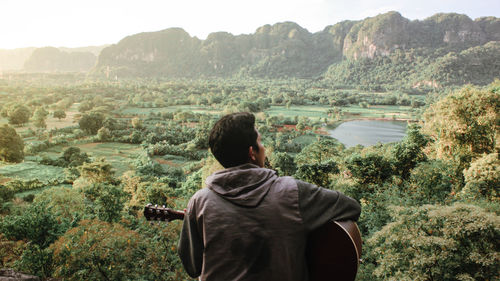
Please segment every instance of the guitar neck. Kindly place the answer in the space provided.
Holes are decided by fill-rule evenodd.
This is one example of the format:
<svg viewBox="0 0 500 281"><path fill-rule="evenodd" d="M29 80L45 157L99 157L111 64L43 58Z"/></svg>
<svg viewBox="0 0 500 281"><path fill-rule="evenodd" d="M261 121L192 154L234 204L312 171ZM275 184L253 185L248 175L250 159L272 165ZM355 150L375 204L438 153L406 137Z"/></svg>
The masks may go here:
<svg viewBox="0 0 500 281"><path fill-rule="evenodd" d="M144 209L144 214L145 218L149 221L165 221L169 222L175 220L183 220L184 218L184 212L171 209L164 206L161 206L161 207L157 205L147 204Z"/></svg>

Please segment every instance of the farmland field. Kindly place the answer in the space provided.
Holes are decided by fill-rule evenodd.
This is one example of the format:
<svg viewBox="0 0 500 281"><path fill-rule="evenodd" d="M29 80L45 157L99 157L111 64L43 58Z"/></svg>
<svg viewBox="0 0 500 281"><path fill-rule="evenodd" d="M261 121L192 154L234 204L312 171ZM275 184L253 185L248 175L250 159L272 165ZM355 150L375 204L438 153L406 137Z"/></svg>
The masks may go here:
<svg viewBox="0 0 500 281"><path fill-rule="evenodd" d="M412 119L411 111L412 107L408 106L384 105L378 105L372 106L365 108L355 105L351 105L347 107L342 107L342 111L344 112L344 119L370 118L392 118L393 115L397 119Z"/></svg>
<svg viewBox="0 0 500 281"><path fill-rule="evenodd" d="M201 113L218 114L221 112L215 109L211 109L207 106L185 105L176 105L178 106L158 107L126 107L118 112L124 115L147 115L151 113L175 112L180 111L190 111L194 113Z"/></svg>
<svg viewBox="0 0 500 281"><path fill-rule="evenodd" d="M270 116L274 116L293 117L297 116L301 117L302 116L316 119L328 117L327 114L327 110L331 107L327 106L290 106L288 109L284 106L272 106L264 112Z"/></svg>
<svg viewBox="0 0 500 281"><path fill-rule="evenodd" d="M63 168L59 167L45 165L39 164L35 162L25 161L25 162L16 164L4 165L0 166L0 181L2 177L4 182L11 179L19 179L30 180L37 179L43 182L59 179L63 179L64 175Z"/></svg>
<svg viewBox="0 0 500 281"><path fill-rule="evenodd" d="M141 147L138 145L122 143L114 143L96 143L78 144L74 146L79 148L90 156L97 159L102 157L113 166L116 171L116 175L118 176L122 174L126 171L132 169L130 162L137 157L138 153L141 151ZM53 158L59 157L62 151L68 147L66 146L55 146L45 151L44 154Z"/></svg>
<svg viewBox="0 0 500 281"><path fill-rule="evenodd" d="M162 165L174 167L183 167L191 163L197 162L185 158L181 156L171 155L165 155L163 156L156 156L152 158L153 160Z"/></svg>
<svg viewBox="0 0 500 281"><path fill-rule="evenodd" d="M75 115L79 115L78 108L79 104L75 102L69 109L65 111L67 117L60 119L55 118L52 116L52 110L47 110L51 113L47 116L46 123L47 127L45 128L49 130L52 129L59 129L71 126L79 125L75 120ZM31 128L33 130L38 129L30 122L21 127L16 127L16 132L20 133L24 132ZM0 117L0 126L4 124L8 124L8 119L6 118Z"/></svg>
<svg viewBox="0 0 500 281"><path fill-rule="evenodd" d="M371 106L366 108L356 105L348 105L350 106L341 107L343 114L342 119L344 120L378 118L392 118L393 115L397 119L412 119L412 108L409 106L381 105ZM327 111L333 107L328 106L306 105L304 106L291 106L287 108L284 106L272 106L264 112L270 116L278 116L289 117L302 116L317 120L328 117Z"/></svg>

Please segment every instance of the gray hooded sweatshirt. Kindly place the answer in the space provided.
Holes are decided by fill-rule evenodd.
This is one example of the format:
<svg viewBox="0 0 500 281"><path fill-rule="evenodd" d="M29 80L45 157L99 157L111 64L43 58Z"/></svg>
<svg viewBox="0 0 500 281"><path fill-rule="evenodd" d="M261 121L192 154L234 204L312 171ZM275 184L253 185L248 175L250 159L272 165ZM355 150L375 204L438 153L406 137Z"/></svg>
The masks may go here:
<svg viewBox="0 0 500 281"><path fill-rule="evenodd" d="M308 280L305 256L307 234L331 219L340 220L357 220L360 213L360 205L353 199L339 192L326 189L288 177L278 177L275 172L249 163L217 172L207 178L206 187L198 191L189 201L179 242L178 253L188 274L206 281L253 280Z"/></svg>

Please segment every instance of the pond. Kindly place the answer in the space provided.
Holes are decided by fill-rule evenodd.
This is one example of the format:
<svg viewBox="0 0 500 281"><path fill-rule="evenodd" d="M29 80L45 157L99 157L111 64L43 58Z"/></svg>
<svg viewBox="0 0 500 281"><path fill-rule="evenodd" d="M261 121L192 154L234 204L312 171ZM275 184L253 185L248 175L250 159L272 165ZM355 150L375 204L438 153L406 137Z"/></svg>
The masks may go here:
<svg viewBox="0 0 500 281"><path fill-rule="evenodd" d="M375 120L357 120L353 121L344 122L333 130L329 131L330 136L338 140L347 147L355 146L359 144L365 146L370 146L379 143L397 142L404 138L406 134L407 122L403 121Z"/></svg>

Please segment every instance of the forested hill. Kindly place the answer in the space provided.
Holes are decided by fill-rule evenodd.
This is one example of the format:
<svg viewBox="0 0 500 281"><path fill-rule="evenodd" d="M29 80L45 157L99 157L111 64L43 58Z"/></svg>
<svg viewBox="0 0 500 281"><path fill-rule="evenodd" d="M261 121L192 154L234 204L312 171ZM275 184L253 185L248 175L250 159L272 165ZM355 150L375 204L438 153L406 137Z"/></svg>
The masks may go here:
<svg viewBox="0 0 500 281"><path fill-rule="evenodd" d="M90 70L96 63L96 55L90 52L66 52L54 47L36 48L32 54L24 64L24 70L31 72L85 72Z"/></svg>
<svg viewBox="0 0 500 281"><path fill-rule="evenodd" d="M460 84L474 82L482 84L491 82L500 72L500 19L493 17L484 17L473 20L462 14L437 14L426 19L410 21L396 12L390 12L360 21L345 21L326 27L323 31L311 33L292 21L259 27L254 34L234 35L224 32L211 33L204 41L191 36L181 28L172 28L156 32L142 33L126 37L117 44L105 48L101 53L93 73L99 75L117 76L162 77L189 77L193 78L243 76L276 78L283 77L317 77L322 75L342 84L393 83L404 81L413 85ZM477 65L481 67L480 81L475 81ZM380 77L374 77L370 70L376 70ZM344 69L351 69L346 74Z"/></svg>
<svg viewBox="0 0 500 281"><path fill-rule="evenodd" d="M109 45L102 45L100 46L92 46L72 48L60 47L59 48L51 47L35 48L35 47L12 49L0 49L0 71L16 71L39 72L86 72L94 67L100 51Z"/></svg>

